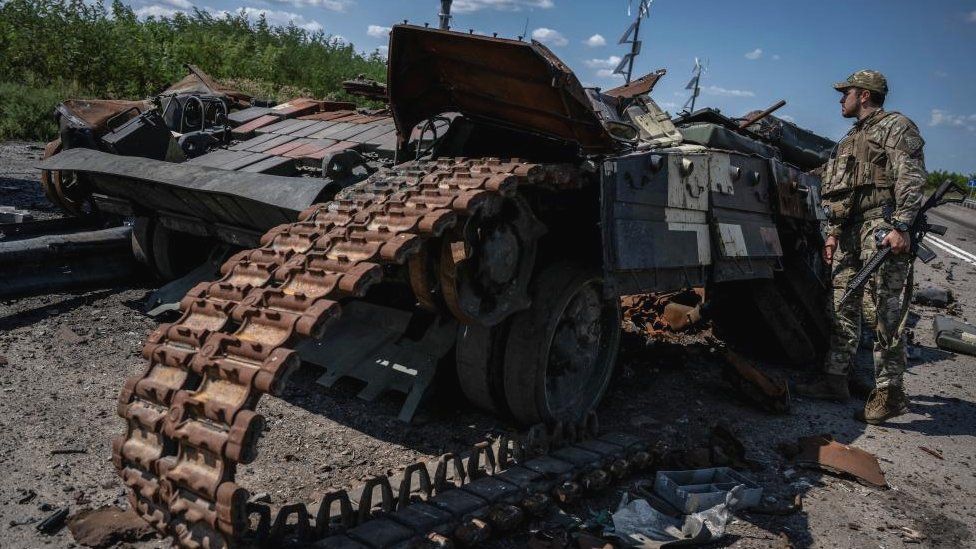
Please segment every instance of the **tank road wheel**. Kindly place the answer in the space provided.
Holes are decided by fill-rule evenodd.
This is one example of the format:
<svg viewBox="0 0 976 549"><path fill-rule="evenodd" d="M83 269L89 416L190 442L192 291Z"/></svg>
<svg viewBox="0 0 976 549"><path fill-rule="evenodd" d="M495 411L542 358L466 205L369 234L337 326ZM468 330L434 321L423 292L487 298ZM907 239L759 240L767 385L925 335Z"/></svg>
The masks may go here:
<svg viewBox="0 0 976 549"><path fill-rule="evenodd" d="M496 325L514 312L529 307L528 287L535 260L538 239L545 233L545 226L536 219L525 200L517 197L501 200L498 207L483 207L460 228L443 239L440 252L439 286L442 298L451 314L464 324Z"/></svg>
<svg viewBox="0 0 976 549"><path fill-rule="evenodd" d="M466 398L477 407L487 412L500 416L509 415L504 394L504 361L506 344L511 322L506 321L492 327L481 326L476 324L460 325L458 331L456 359L457 374L460 387Z"/></svg>
<svg viewBox="0 0 976 549"><path fill-rule="evenodd" d="M603 280L598 271L574 264L556 263L542 270L533 283L532 307L515 315L511 322L504 362L504 384L505 398L514 418L525 424L559 421L576 421L599 402L609 382L617 354L620 337L621 314L619 299L605 299Z"/></svg>
<svg viewBox="0 0 976 549"><path fill-rule="evenodd" d="M90 214L90 206L88 200L90 193L88 186L84 180L80 178L76 172L66 171L53 171L43 170L40 177L42 190L50 201L67 213L78 216ZM43 158L47 158L61 152L62 146L60 137L46 145Z"/></svg>

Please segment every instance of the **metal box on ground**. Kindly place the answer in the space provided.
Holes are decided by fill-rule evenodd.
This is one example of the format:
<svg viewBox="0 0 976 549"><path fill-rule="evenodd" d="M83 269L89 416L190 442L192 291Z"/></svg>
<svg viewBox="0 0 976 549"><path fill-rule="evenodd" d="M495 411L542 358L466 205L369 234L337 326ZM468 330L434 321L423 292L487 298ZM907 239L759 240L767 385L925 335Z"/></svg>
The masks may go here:
<svg viewBox="0 0 976 549"><path fill-rule="evenodd" d="M738 508L748 508L759 504L762 496L762 488L752 480L744 475L726 467L681 471L659 471L655 479L654 492L685 514L690 514L711 508L725 502L728 493L737 486L743 485Z"/></svg>

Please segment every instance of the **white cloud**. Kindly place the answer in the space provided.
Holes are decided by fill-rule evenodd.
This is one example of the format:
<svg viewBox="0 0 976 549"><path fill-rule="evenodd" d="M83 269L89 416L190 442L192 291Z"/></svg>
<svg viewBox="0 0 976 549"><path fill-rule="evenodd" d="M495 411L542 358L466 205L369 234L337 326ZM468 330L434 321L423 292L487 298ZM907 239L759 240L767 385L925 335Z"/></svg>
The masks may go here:
<svg viewBox="0 0 976 549"><path fill-rule="evenodd" d="M976 10L973 11L967 14L966 19L968 22L972 23L976 23Z"/></svg>
<svg viewBox="0 0 976 549"><path fill-rule="evenodd" d="M592 48L606 46L606 40L601 34L595 34L583 42L585 45Z"/></svg>
<svg viewBox="0 0 976 549"><path fill-rule="evenodd" d="M384 38L391 32L391 27L387 27L378 25L369 25L367 30L367 34L372 37Z"/></svg>
<svg viewBox="0 0 976 549"><path fill-rule="evenodd" d="M193 8L193 4L188 0L162 0L160 4L172 7L177 9L181 11L188 11Z"/></svg>
<svg viewBox="0 0 976 549"><path fill-rule="evenodd" d="M612 69L601 69L596 72L596 75L600 78L608 78L623 79L625 75L619 74L615 74Z"/></svg>
<svg viewBox="0 0 976 549"><path fill-rule="evenodd" d="M353 4L353 0L270 0L275 3L288 4L297 7L310 7L323 8L331 11L340 12L345 12L348 7ZM248 9L255 9L253 8L245 8Z"/></svg>
<svg viewBox="0 0 976 549"><path fill-rule="evenodd" d="M757 48L743 55L745 58L751 60L757 60L762 56L763 52L762 48Z"/></svg>
<svg viewBox="0 0 976 549"><path fill-rule="evenodd" d="M152 5L146 6L134 10L134 14L139 18L144 19L150 17L154 17L158 19L163 18L172 18L175 14L184 12L185 10L168 7L161 5L156 4Z"/></svg>
<svg viewBox="0 0 976 549"><path fill-rule="evenodd" d="M976 131L976 114L966 115L957 115L941 109L932 109L929 126L936 127L940 126L947 127L965 128L970 131Z"/></svg>
<svg viewBox="0 0 976 549"><path fill-rule="evenodd" d="M274 26L286 26L291 23L300 28L310 32L320 32L324 28L318 21L307 19L303 16L299 14L285 11L271 10L249 7L242 7L237 9L228 11L221 10L213 12L214 16L221 17L227 14L235 15L243 11L246 17L251 21L256 21L263 13L269 25ZM334 35L333 40L345 41L345 39L340 35Z"/></svg>
<svg viewBox="0 0 976 549"><path fill-rule="evenodd" d="M711 86L703 87L702 92L709 95L732 97L754 97L755 93L748 90L728 89L712 85Z"/></svg>
<svg viewBox="0 0 976 549"><path fill-rule="evenodd" d="M622 59L621 57L612 55L606 59L594 59L584 60L584 65L589 68L606 68L613 69L620 63Z"/></svg>
<svg viewBox="0 0 976 549"><path fill-rule="evenodd" d="M388 58L388 50L389 50L388 46L384 45L376 48L376 50L379 54L384 59Z"/></svg>
<svg viewBox="0 0 976 549"><path fill-rule="evenodd" d="M781 119L791 123L796 123L795 118L789 115L781 115L777 114L776 116Z"/></svg>
<svg viewBox="0 0 976 549"><path fill-rule="evenodd" d="M520 11L527 8L549 9L554 7L554 0L454 0L452 7L452 13L468 13L488 9L500 11Z"/></svg>
<svg viewBox="0 0 976 549"><path fill-rule="evenodd" d="M568 40L559 32L553 29L542 27L533 30L531 37L535 40L542 43L558 47L564 46L568 44Z"/></svg>
<svg viewBox="0 0 976 549"><path fill-rule="evenodd" d="M675 102L670 101L667 101L663 102L657 102L658 106L662 108L663 109L674 109L679 107L679 104Z"/></svg>

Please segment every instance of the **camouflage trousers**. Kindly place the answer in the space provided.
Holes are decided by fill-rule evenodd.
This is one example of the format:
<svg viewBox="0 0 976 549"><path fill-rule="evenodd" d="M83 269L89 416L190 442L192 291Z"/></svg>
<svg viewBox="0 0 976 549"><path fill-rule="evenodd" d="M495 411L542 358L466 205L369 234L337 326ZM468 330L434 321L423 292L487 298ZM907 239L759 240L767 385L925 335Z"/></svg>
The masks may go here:
<svg viewBox="0 0 976 549"><path fill-rule="evenodd" d="M832 265L833 299L830 350L827 356L825 368L827 374L847 375L854 361L860 337L862 309L866 320L874 322L875 339L873 351L876 386L901 385L906 365L906 354L902 306L906 297L903 293L912 264L912 256L905 254L890 257L877 271L867 286L867 294L860 293L853 295L843 304L839 303L850 281L877 249L874 237L875 230L888 225L881 219L867 221L847 227L839 238Z"/></svg>

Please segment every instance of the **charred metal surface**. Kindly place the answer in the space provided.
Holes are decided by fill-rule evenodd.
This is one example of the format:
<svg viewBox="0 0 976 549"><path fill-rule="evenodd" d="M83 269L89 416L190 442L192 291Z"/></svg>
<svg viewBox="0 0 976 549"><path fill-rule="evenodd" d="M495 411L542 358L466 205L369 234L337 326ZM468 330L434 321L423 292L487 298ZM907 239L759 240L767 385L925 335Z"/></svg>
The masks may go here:
<svg viewBox="0 0 976 549"><path fill-rule="evenodd" d="M515 127L521 130L576 143L587 152L603 152L612 150L612 141L596 116L577 77L550 51L541 44L455 33L407 25L397 25L392 29L390 41L389 90L392 111L401 136L409 136L409 130L426 119L446 112L457 111L469 117Z"/></svg>
<svg viewBox="0 0 976 549"><path fill-rule="evenodd" d="M132 254L130 241L131 227L117 227L108 229L57 235L48 235L11 241L0 241L0 298L5 299L42 292L48 292L127 279L135 274L137 265Z"/></svg>
<svg viewBox="0 0 976 549"><path fill-rule="evenodd" d="M99 192L124 199L151 212L166 211L188 215L212 223L227 224L264 231L275 225L295 220L298 213L315 203L326 185L326 181L235 172L187 164L176 164L139 158L119 156L87 149L71 149L43 161L38 167L43 170L71 171L86 175L92 187Z"/></svg>

